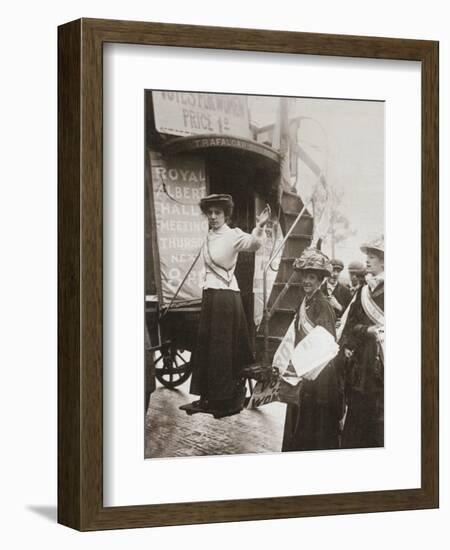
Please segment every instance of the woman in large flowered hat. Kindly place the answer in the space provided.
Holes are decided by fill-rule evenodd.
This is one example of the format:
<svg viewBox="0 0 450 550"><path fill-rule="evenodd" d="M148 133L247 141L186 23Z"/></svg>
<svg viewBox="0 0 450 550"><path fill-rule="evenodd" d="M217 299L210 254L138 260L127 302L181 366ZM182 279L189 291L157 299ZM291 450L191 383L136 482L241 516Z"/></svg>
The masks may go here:
<svg viewBox="0 0 450 550"><path fill-rule="evenodd" d="M305 379L300 382L297 402L287 404L282 451L293 451L327 449L337 448L339 444L339 420L342 415L342 397L333 362L329 362L314 381ZM294 263L294 268L301 273L304 296L295 318L296 344L302 340L317 326L322 326L335 338L335 329L336 317L331 305L320 289L325 277L330 275L332 268L330 261L326 255L314 248L307 248Z"/></svg>

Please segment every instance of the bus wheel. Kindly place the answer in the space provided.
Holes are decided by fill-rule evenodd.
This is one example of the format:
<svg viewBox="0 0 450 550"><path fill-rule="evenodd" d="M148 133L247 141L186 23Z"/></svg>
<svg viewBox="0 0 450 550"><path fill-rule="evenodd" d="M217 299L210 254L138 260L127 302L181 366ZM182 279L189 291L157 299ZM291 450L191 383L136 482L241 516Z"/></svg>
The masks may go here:
<svg viewBox="0 0 450 550"><path fill-rule="evenodd" d="M155 374L158 381L166 388L172 389L181 385L188 380L189 376L191 375L192 369L190 362L190 352L170 346L163 348L159 354L155 354Z"/></svg>

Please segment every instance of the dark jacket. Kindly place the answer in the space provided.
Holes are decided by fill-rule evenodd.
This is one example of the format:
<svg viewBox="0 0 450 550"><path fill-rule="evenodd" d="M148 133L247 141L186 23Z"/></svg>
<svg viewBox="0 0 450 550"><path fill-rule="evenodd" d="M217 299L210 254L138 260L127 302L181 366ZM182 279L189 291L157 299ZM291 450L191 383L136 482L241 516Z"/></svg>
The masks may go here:
<svg viewBox="0 0 450 550"><path fill-rule="evenodd" d="M341 311L334 309L337 319L339 319L347 308L352 298L352 294L349 288L341 283L339 281L333 290L332 294L342 307ZM328 297L329 295L327 284L325 280L321 287L321 289L325 297Z"/></svg>
<svg viewBox="0 0 450 550"><path fill-rule="evenodd" d="M287 404L282 451L295 451L321 449L330 449L338 447L339 421L342 415L342 397L340 393L340 385L337 379L334 363L330 362L322 371L315 380L302 380L299 393L298 404ZM312 324L322 326L335 337L335 314L328 301L319 289L306 304L306 312ZM295 319L296 335L296 344L302 340L306 335L299 324L299 315L298 311Z"/></svg>
<svg viewBox="0 0 450 550"><path fill-rule="evenodd" d="M365 312L361 302L361 287L357 292L355 300L351 306L340 342L340 352L336 362L338 371L343 373L345 399L348 409L342 440L343 446L347 448L374 447L384 446L384 364L380 356L376 339L373 334L368 333L368 328L374 324ZM384 284L382 283L370 294L380 309L384 310ZM352 354L350 358L345 357L345 349Z"/></svg>

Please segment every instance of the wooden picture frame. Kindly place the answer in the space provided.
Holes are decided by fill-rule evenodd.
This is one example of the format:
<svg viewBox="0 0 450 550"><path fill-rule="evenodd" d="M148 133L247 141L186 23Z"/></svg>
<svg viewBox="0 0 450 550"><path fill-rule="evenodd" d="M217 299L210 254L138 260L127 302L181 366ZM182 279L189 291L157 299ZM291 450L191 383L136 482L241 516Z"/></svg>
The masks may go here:
<svg viewBox="0 0 450 550"><path fill-rule="evenodd" d="M58 279L58 522L81 531L326 515L433 508L438 506L438 152L438 43L432 41L333 35L91 19L79 19L58 28ZM421 488L414 489L237 500L110 507L103 506L103 433L102 344L103 310L102 283L103 271L102 248L102 136L103 46L105 42L266 52L416 61L421 63L422 95L422 253Z"/></svg>

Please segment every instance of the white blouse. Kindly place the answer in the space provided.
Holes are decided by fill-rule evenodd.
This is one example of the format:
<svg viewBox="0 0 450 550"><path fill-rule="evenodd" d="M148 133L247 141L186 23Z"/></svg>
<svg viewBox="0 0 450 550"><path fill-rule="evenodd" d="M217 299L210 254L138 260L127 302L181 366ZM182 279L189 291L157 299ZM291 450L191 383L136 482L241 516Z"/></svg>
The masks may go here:
<svg viewBox="0 0 450 550"><path fill-rule="evenodd" d="M230 228L226 223L216 230L210 229L204 246L202 250L205 268L205 272L203 289L229 289L235 291L239 291L239 289L234 272L239 252L254 252L260 248L264 241L265 237L265 230L257 225L250 235L238 228Z"/></svg>

